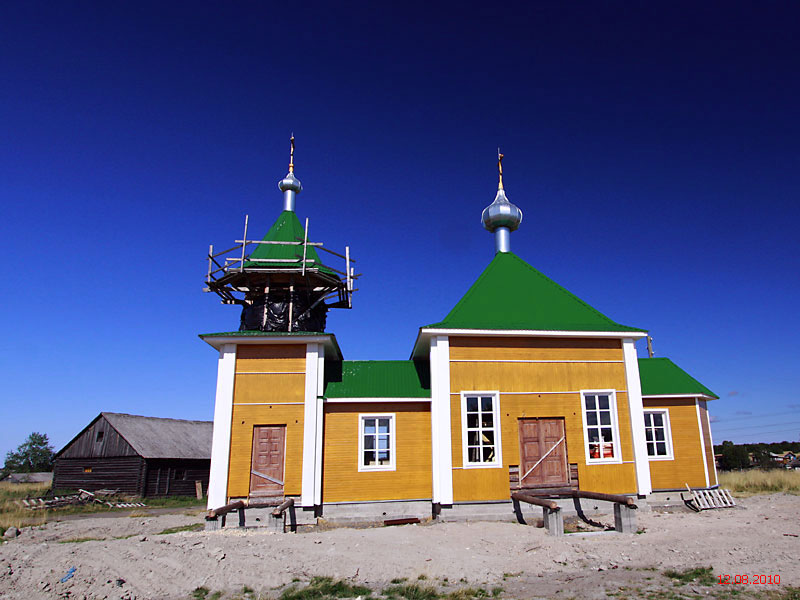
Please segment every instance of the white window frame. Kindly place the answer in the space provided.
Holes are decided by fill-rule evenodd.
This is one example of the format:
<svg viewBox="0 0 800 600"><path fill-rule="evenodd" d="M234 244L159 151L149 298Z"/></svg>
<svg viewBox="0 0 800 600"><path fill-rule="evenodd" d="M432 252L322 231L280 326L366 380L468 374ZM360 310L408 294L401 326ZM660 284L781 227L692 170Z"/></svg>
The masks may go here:
<svg viewBox="0 0 800 600"><path fill-rule="evenodd" d="M502 446L499 403L500 403L500 394L498 390L492 391L473 391L461 392L461 402L462 466L464 469L483 468L499 468L503 466L502 455ZM468 397L486 397L488 396L492 397L493 419L493 428L495 436L495 460L489 463L485 462L475 463L469 462L468 458L467 429L467 416L466 405Z"/></svg>
<svg viewBox="0 0 800 600"><path fill-rule="evenodd" d="M643 412L644 414L651 413L657 413L662 414L664 423L665 436L665 440L667 448L667 454L660 456L647 454L649 460L653 461L662 460L674 460L674 454L673 447L669 414L669 410L664 408L646 408ZM647 424L645 422L645 436L648 428ZM645 443L647 446L648 443L645 437Z"/></svg>
<svg viewBox="0 0 800 600"><path fill-rule="evenodd" d="M622 454L621 441L619 431L619 417L616 398L616 390L603 389L601 390L580 390L580 398L582 418L585 459L587 465L600 464L622 464ZM588 426L586 404L585 400L588 395L598 396L599 395L609 395L609 406L613 439L613 444L614 456L606 458L591 458L590 453L588 435ZM602 427L598 423L597 427Z"/></svg>
<svg viewBox="0 0 800 600"><path fill-rule="evenodd" d="M397 462L396 451L396 413L362 413L358 415L358 448L357 463L359 472L391 471L395 471ZM365 419L374 419L389 418L389 441L390 463L387 465L365 465L363 460L364 452L364 425ZM376 447L375 452L379 451Z"/></svg>

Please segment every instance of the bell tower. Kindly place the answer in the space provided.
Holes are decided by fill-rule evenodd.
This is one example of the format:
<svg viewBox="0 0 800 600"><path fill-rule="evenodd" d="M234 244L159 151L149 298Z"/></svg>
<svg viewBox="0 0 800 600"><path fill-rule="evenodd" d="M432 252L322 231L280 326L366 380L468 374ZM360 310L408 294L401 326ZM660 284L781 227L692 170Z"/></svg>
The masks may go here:
<svg viewBox="0 0 800 600"><path fill-rule="evenodd" d="M288 172L277 184L283 195L283 209L275 222L262 239L248 239L249 216L245 217L244 234L230 249L215 253L213 245L209 247L208 269L204 291L218 294L223 304L236 304L241 306L239 331L286 332L325 332L327 311L331 308L352 308L355 274L348 245L342 253L325 248L322 243L309 241L309 219L302 225L295 211L297 195L304 189L294 173L294 135L290 139L290 158ZM320 253L325 253L325 263L321 258Z"/></svg>

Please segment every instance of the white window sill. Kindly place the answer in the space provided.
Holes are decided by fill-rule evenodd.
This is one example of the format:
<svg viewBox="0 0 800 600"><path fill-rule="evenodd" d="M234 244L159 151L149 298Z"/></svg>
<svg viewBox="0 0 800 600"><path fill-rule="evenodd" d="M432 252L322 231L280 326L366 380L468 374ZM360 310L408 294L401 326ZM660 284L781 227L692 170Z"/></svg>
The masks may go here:
<svg viewBox="0 0 800 600"><path fill-rule="evenodd" d="M674 456L648 456L648 460L653 461L670 461L674 460Z"/></svg>
<svg viewBox="0 0 800 600"><path fill-rule="evenodd" d="M503 466L502 464L492 463L465 463L462 468L466 469L495 468L502 468Z"/></svg>
<svg viewBox="0 0 800 600"><path fill-rule="evenodd" d="M587 459L586 464L589 465L594 465L615 464L621 464L624 462L618 458L611 458L609 459Z"/></svg>
<svg viewBox="0 0 800 600"><path fill-rule="evenodd" d="M396 465L392 465L390 466L379 466L375 467L365 466L359 466L358 471L361 472L379 472L392 471L396 471Z"/></svg>

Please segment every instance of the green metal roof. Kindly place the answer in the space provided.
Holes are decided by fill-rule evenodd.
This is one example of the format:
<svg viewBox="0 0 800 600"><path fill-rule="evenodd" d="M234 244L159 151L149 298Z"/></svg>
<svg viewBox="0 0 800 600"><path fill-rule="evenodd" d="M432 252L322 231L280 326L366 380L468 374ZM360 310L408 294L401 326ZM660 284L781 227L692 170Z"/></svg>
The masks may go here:
<svg viewBox="0 0 800 600"><path fill-rule="evenodd" d="M644 330L619 324L607 317L538 271L513 253L498 253L476 281L443 321L426 326L430 328L471 329L582 331L639 332Z"/></svg>
<svg viewBox="0 0 800 600"><path fill-rule="evenodd" d="M658 358L642 358L638 359L642 391L643 396L663 396L693 394L704 395L716 398L719 397L667 358L660 357Z"/></svg>
<svg viewBox="0 0 800 600"><path fill-rule="evenodd" d="M427 361L344 361L336 363L325 363L325 398L431 398L429 365Z"/></svg>
<svg viewBox="0 0 800 600"><path fill-rule="evenodd" d="M271 260L282 259L297 259L298 263L275 263L269 264L265 263L245 261L244 268L268 267L273 268L296 268L302 264L303 252L303 245L286 245L258 244L256 249L246 258L251 259L267 259ZM305 229L294 211L283 211L262 240L267 241L296 242L304 240L305 235ZM313 246L306 246L306 257L307 267L315 267L328 274L335 274L331 270L323 265L316 250Z"/></svg>

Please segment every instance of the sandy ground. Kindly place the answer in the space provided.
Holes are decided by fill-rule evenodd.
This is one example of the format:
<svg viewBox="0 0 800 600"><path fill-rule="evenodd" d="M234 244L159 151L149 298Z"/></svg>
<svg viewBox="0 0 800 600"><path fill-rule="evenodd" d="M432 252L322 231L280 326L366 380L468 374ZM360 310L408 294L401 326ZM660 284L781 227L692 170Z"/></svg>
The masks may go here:
<svg viewBox="0 0 800 600"><path fill-rule="evenodd" d="M702 512L639 512L638 521L642 534L569 535L563 538L547 537L543 529L509 523L452 523L367 529L338 529L297 534L276 534L260 529L184 532L158 536L164 529L198 522L198 516L168 515L70 520L22 530L21 537L0 545L0 599L56 598L187 598L199 586L231 594L249 586L261 597L277 597L280 587L318 575L345 578L379 591L394 578L425 579L424 583L451 589L463 586L503 587L502 597L601 598L624 587L668 585L662 571L712 565L716 574L778 574L783 585L800 586L800 500L799 496L773 495L743 499L739 508ZM697 589L695 585L689 591L714 596L714 588ZM77 567L73 577L64 583L59 581L71 567ZM74 538L102 538L75 543Z"/></svg>

